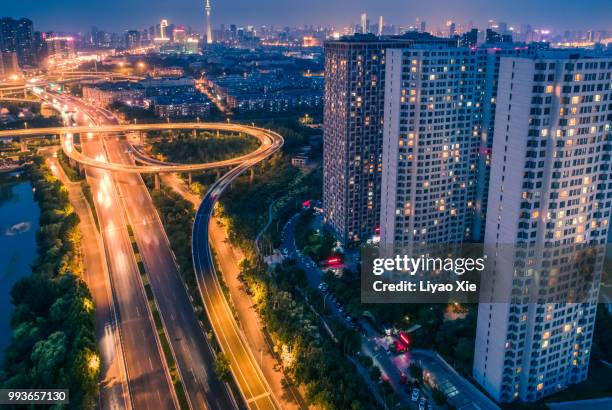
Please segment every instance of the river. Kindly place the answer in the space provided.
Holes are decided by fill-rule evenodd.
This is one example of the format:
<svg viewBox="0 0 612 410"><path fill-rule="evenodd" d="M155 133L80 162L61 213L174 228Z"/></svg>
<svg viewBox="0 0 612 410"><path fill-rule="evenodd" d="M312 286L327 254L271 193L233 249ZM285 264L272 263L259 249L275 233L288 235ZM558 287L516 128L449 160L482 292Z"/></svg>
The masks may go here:
<svg viewBox="0 0 612 410"><path fill-rule="evenodd" d="M36 234L40 212L38 205L34 200L32 187L29 181L19 180L8 181L6 177L0 174L0 324L0 363L3 359L6 348L10 342L12 331L10 327L10 319L12 308L10 297L10 291L16 281L31 274L31 265L36 257Z"/></svg>

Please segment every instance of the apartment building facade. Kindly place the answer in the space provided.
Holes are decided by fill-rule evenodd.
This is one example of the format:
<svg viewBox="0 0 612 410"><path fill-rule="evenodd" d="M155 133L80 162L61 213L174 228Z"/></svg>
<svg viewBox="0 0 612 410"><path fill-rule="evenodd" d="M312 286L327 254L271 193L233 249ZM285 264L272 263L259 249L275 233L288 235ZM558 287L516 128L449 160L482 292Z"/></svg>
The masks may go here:
<svg viewBox="0 0 612 410"><path fill-rule="evenodd" d="M384 118L381 200L381 244L403 246L412 244L459 243L471 237L480 142L482 84L484 76L478 65L478 51L464 47L437 47L430 45L416 45L409 49L393 49L387 51Z"/></svg>
<svg viewBox="0 0 612 410"><path fill-rule="evenodd" d="M531 56L501 58L500 62L485 237L485 243L493 258L485 303L479 305L473 376L498 402L534 401L586 379L612 201L610 178L610 123L612 119L611 83L612 57L581 50L552 50L538 52Z"/></svg>
<svg viewBox="0 0 612 410"><path fill-rule="evenodd" d="M407 48L420 43L429 43L453 45L457 40L436 38L426 33L411 33L404 36L391 36L357 35L325 43L324 131L323 171L324 175L323 198L324 213L326 221L344 242L358 242L379 233L381 193L382 153L382 141L384 117L385 79L385 66L386 50L390 48Z"/></svg>

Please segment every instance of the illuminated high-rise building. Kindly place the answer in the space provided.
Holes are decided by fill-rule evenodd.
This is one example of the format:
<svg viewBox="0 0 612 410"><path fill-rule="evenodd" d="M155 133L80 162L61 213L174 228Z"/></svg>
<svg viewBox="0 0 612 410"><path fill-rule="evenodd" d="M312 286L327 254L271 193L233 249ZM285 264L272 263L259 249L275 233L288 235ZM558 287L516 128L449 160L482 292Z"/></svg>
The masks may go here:
<svg viewBox="0 0 612 410"><path fill-rule="evenodd" d="M11 76L18 75L20 71L18 65L16 52L0 52L0 80Z"/></svg>
<svg viewBox="0 0 612 410"><path fill-rule="evenodd" d="M325 42L324 132L323 167L324 178L323 204L326 221L345 242L360 241L377 234L380 221L382 157L386 51L391 48L409 48L418 43L430 43L451 47L457 41L437 38L430 35L412 32L402 36L357 35Z"/></svg>
<svg viewBox="0 0 612 410"><path fill-rule="evenodd" d="M178 43L185 43L187 39L187 34L185 28L182 26L178 26L173 29L173 39L172 37L173 42Z"/></svg>
<svg viewBox="0 0 612 410"><path fill-rule="evenodd" d="M483 242L487 209L488 205L490 177L491 158L494 132L500 61L504 57L526 55L531 55L535 54L535 49L513 43L500 43L493 46L485 44L478 49L479 64L485 76L484 81L483 96L481 104L482 115L481 140L479 152L478 177L476 183L476 199L474 213L472 236L473 241ZM477 29L473 29L470 33L463 36L468 46L472 46L471 42L476 41Z"/></svg>
<svg viewBox="0 0 612 410"><path fill-rule="evenodd" d="M587 378L598 296L612 204L612 186L609 182L611 142L610 138L612 57L585 50L548 50L525 56L501 57L499 70L492 157L484 242L492 269L487 273L486 285L480 289L486 300L479 304L473 373L475 380L498 402L536 401Z"/></svg>
<svg viewBox="0 0 612 410"><path fill-rule="evenodd" d="M206 25L206 43L208 44L212 44L213 42L212 32L211 15L211 0L205 0Z"/></svg>
<svg viewBox="0 0 612 410"><path fill-rule="evenodd" d="M160 39L165 40L169 39L168 38L166 34L166 30L168 26L168 20L164 19L162 19L160 23Z"/></svg>
<svg viewBox="0 0 612 410"><path fill-rule="evenodd" d="M75 50L74 37L70 36L52 36L45 39L47 46L48 54L48 58L50 63L58 63L64 60L68 60L73 59L76 55Z"/></svg>
<svg viewBox="0 0 612 410"><path fill-rule="evenodd" d="M31 20L23 18L17 20L10 18L2 18L0 21L0 52L15 52L17 55L19 66L32 66L37 63L33 45L33 24Z"/></svg>
<svg viewBox="0 0 612 410"><path fill-rule="evenodd" d="M381 244L403 246L439 243L459 243L471 237L472 222L475 194L481 117L480 113L483 75L478 65L478 50L462 47L419 44L407 49L387 49L386 61L382 163L380 222Z"/></svg>
<svg viewBox="0 0 612 410"><path fill-rule="evenodd" d="M367 15L366 13L362 13L361 16L361 34L365 34L368 33L369 30L367 21Z"/></svg>
<svg viewBox="0 0 612 410"><path fill-rule="evenodd" d="M139 31L135 30L128 30L125 34L125 39L126 49L131 50L141 47L141 34Z"/></svg>

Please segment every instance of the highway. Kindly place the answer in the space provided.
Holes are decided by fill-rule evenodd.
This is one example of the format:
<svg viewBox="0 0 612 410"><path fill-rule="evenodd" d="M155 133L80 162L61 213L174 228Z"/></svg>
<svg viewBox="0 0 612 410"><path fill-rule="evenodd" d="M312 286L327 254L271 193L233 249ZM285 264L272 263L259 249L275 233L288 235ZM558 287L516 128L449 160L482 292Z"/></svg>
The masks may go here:
<svg viewBox="0 0 612 410"><path fill-rule="evenodd" d="M250 161L233 169L216 181L204 198L197 212L192 233L192 247L194 267L201 295L208 315L210 319L217 339L223 351L228 357L232 373L239 387L244 400L250 409L279 409L280 407L241 332L221 288L214 265L208 237L209 225L215 203L219 196L230 183L243 172L256 163L256 161Z"/></svg>
<svg viewBox="0 0 612 410"><path fill-rule="evenodd" d="M176 267L160 249L166 248L170 252L165 235L154 209L144 207L145 202L151 203L148 194L138 188L142 182L137 173L185 172L238 165L215 183L200 205L194 222L192 242L194 266L199 289L207 313L222 350L230 360L230 367L247 407L254 409L280 409L278 403L245 340L235 320L223 293L213 266L208 238L208 224L215 202L226 187L241 173L280 149L283 143L282 136L268 130L236 124L211 123L119 125L107 111L89 107L75 98L53 96L55 105L68 105L68 111L77 111L77 126L0 132L0 137L28 137L46 135L66 136L62 141L62 147L69 157L85 165L96 203L111 273L127 364L130 392L135 408L171 408L176 405L173 392L162 376L164 371L157 339L150 321L148 308L126 228L128 219L133 225L134 231L168 335L184 382L188 384L193 374L192 382L205 385L209 378L195 376L194 369L198 367L206 371L193 357L206 339L195 339L191 336L187 309L176 304L182 297L174 283L179 283L178 272L172 273ZM245 133L253 136L261 142L259 148L249 154L229 160L206 164L156 165L136 166L129 154L127 142L97 135L104 134L164 129L203 129ZM206 391L208 405L213 408L233 408L217 401L223 397L209 385ZM80 134L82 151L78 152L72 145L73 134ZM198 386L188 389L191 406L197 408L191 393L198 392ZM149 372L142 368L149 364ZM159 399L157 406L152 403ZM106 138L106 151L103 143Z"/></svg>
<svg viewBox="0 0 612 410"><path fill-rule="evenodd" d="M39 128L1 131L0 138L5 137L17 138L47 135L60 135L63 150L69 158L87 166L115 172L142 174L143 173L175 173L200 171L243 164L253 158L258 158L274 147L280 135L268 130L239 124L215 123L197 123L120 124L97 126L93 125L89 126ZM198 164L164 164L139 166L134 164L126 163L113 163L74 149L73 140L73 135L77 134L91 136L97 133L118 133L134 131L169 130L180 130L183 129L216 130L227 132L245 133L254 137L260 141L260 146L253 152L227 160ZM107 117L97 115L98 122Z"/></svg>
<svg viewBox="0 0 612 410"><path fill-rule="evenodd" d="M171 250L170 245L147 188L138 174L128 173L115 173L114 177L123 201L129 220L134 232L168 336L187 395L191 407L195 409L204 409L208 408L218 410L232 409L237 407L224 383L220 382L212 372L215 361L213 350L200 326L179 272ZM117 163L134 164L128 152L129 145L125 139L111 138L106 139L105 143L110 160Z"/></svg>
<svg viewBox="0 0 612 410"><path fill-rule="evenodd" d="M215 203L224 190L230 185L232 181L249 168L280 149L283 142L282 137L273 135L272 142L260 153L250 154L250 159L231 170L213 184L199 206L194 223L192 235L192 249L195 274L203 302L217 339L223 351L230 361L230 367L233 375L239 387L244 400L250 409L280 409L281 407L247 343L244 335L237 323L220 285L213 261L209 240L209 226ZM139 153L138 157L141 162L154 164L160 162Z"/></svg>
<svg viewBox="0 0 612 410"><path fill-rule="evenodd" d="M131 409L131 403L128 393L127 375L117 322L117 314L112 298L110 280L103 244L95 223L93 213L82 191L80 182L71 182L60 165L56 157L57 146L50 149L55 155L47 157L47 162L53 174L63 183L67 190L71 204L79 217L79 229L82 235L82 240L80 246L85 269L83 277L92 295L95 306L95 316L96 334L101 360L100 393L98 403L98 409Z"/></svg>
<svg viewBox="0 0 612 410"><path fill-rule="evenodd" d="M91 187L102 235L111 278L114 302L117 312L121 340L127 369L130 398L135 409L167 409L178 408L176 398L163 357L134 255L119 197L111 173L98 168L86 167L87 180ZM83 154L103 160L106 158L101 138L83 138L82 146ZM82 110L77 116L76 120L81 123L90 121L90 117ZM74 100L66 100L66 103L75 104Z"/></svg>

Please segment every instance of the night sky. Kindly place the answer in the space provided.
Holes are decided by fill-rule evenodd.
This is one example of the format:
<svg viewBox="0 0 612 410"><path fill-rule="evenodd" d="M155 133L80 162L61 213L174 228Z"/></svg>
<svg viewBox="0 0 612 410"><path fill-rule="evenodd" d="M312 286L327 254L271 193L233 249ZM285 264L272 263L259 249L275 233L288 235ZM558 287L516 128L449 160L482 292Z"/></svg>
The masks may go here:
<svg viewBox="0 0 612 410"><path fill-rule="evenodd" d="M426 20L430 29L443 26L445 20L452 19L462 23L472 20L477 27L485 27L488 19L508 22L511 26L529 22L534 28L548 28L557 30L574 29L601 29L612 30L612 0L213 0L213 25L236 23L240 25L252 24L256 25L269 24L277 26L309 24L344 25L358 22L360 13L364 11L368 13L373 24L381 13L387 22L402 25L412 24L416 17ZM118 31L148 27L162 18L167 18L173 23L189 26L200 32L204 21L203 0L0 0L0 16L28 17L34 20L35 30L78 31L88 31L93 26L110 31Z"/></svg>

